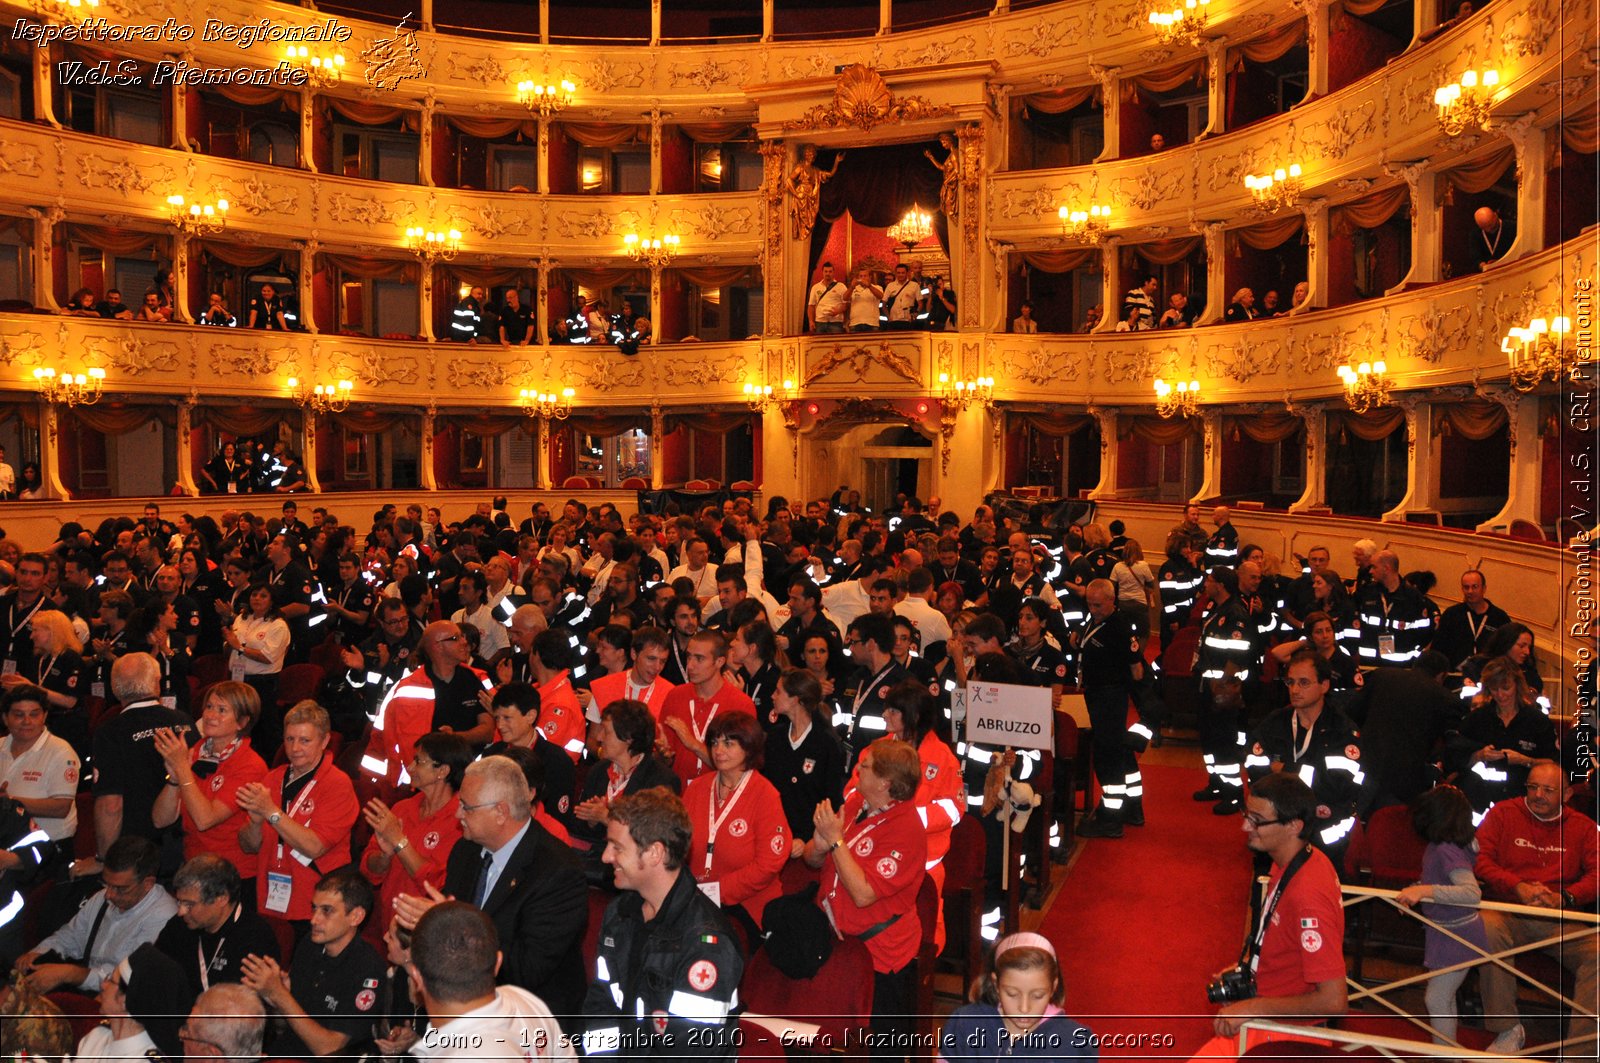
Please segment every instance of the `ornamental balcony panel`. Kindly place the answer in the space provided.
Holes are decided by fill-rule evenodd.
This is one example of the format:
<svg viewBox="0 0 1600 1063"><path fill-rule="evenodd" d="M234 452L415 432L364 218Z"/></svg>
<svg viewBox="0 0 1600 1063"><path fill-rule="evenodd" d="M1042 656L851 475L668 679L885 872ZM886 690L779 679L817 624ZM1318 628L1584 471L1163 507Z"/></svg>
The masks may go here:
<svg viewBox="0 0 1600 1063"><path fill-rule="evenodd" d="M229 242L295 248L314 238L322 248L345 247L371 254L406 255L405 230L415 225L454 227L462 231L460 263L469 264L488 259L508 265L526 265L529 258L553 258L552 265L584 265L591 259L624 259L622 236L630 230L675 231L681 236L680 262L753 262L760 246L760 192L661 196L564 196L458 190L374 182L198 155L0 120L6 158L0 160L0 202L18 208L58 202L69 219L143 229L165 228L169 217L168 196L178 191L190 198L229 201L228 228L216 238Z"/></svg>
<svg viewBox="0 0 1600 1063"><path fill-rule="evenodd" d="M1508 367L1499 343L1510 327L1570 303L1576 277L1599 285L1593 240L1576 239L1492 271L1338 309L1236 325L1130 334L1046 335L866 332L829 336L647 346L631 357L605 346L499 347L105 321L34 314L0 314L0 391L34 393L33 369L65 363L106 370L106 394L288 399L287 379L352 379L360 404L515 409L519 387L574 387L579 408L744 404L745 385L796 381L798 399L938 396L940 373L952 380L992 376L995 400L1150 407L1154 377L1198 379L1207 403L1338 401L1341 391L1335 369L1342 364L1384 359L1397 391L1504 383Z"/></svg>

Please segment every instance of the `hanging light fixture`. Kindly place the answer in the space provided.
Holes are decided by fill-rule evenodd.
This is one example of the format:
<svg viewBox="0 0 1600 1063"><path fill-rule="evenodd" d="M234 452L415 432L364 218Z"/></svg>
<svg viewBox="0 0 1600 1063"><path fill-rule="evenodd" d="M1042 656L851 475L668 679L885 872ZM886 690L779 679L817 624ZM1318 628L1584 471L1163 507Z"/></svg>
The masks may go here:
<svg viewBox="0 0 1600 1063"><path fill-rule="evenodd" d="M892 241L902 244L908 252L918 244L932 236L932 216L922 210L918 204L914 204L912 208L896 223L888 228L886 233Z"/></svg>

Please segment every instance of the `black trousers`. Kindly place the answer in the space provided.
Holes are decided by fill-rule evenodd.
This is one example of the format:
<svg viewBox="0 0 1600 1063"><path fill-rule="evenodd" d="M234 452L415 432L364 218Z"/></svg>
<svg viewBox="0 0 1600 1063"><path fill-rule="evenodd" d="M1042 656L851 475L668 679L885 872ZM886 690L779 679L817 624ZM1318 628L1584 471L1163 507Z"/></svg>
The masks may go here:
<svg viewBox="0 0 1600 1063"><path fill-rule="evenodd" d="M1104 796L1108 789L1114 797L1124 792L1126 778L1136 765L1134 756L1124 743L1129 703L1128 690L1120 684L1085 688L1085 699L1092 732L1092 766Z"/></svg>

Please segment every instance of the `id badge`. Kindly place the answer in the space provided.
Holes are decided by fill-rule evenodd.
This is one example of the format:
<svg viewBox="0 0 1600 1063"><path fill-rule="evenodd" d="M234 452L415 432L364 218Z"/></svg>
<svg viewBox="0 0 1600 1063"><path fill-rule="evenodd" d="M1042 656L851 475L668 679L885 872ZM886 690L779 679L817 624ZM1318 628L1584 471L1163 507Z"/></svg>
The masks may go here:
<svg viewBox="0 0 1600 1063"><path fill-rule="evenodd" d="M101 681L95 681L90 684L90 692L92 697L104 699L106 691L105 683Z"/></svg>
<svg viewBox="0 0 1600 1063"><path fill-rule="evenodd" d="M227 484L227 494L236 494L238 491L238 486L236 482L230 480Z"/></svg>
<svg viewBox="0 0 1600 1063"><path fill-rule="evenodd" d="M177 710L176 698L172 695L166 695L159 699L161 704L170 710Z"/></svg>
<svg viewBox="0 0 1600 1063"><path fill-rule="evenodd" d="M269 871L267 875L267 891L265 906L267 910L282 914L289 910L293 879L288 873Z"/></svg>
<svg viewBox="0 0 1600 1063"><path fill-rule="evenodd" d="M16 674L18 669L16 660L7 658L4 662L3 667L0 667L0 674L8 676Z"/></svg>
<svg viewBox="0 0 1600 1063"><path fill-rule="evenodd" d="M244 659L241 654L236 653L230 656L229 669L229 675L231 680L235 682L243 682L245 675L245 668Z"/></svg>
<svg viewBox="0 0 1600 1063"><path fill-rule="evenodd" d="M714 903L720 907L722 903L720 895L720 881L710 881L697 883L698 888L704 894Z"/></svg>
<svg viewBox="0 0 1600 1063"><path fill-rule="evenodd" d="M1380 634L1378 641L1378 648L1381 656L1389 656L1394 654L1396 646L1395 637L1391 634Z"/></svg>

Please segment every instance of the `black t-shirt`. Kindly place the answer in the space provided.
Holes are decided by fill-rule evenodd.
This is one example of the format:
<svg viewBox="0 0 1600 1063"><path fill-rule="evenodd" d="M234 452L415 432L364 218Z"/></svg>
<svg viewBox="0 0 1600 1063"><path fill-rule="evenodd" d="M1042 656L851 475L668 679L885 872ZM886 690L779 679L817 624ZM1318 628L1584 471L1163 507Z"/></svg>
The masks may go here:
<svg viewBox="0 0 1600 1063"><path fill-rule="evenodd" d="M532 332L536 321L530 307L520 306L515 308L503 307L498 314L498 326L505 331L505 339L512 345L522 344Z"/></svg>
<svg viewBox="0 0 1600 1063"><path fill-rule="evenodd" d="M314 580L309 571L298 561L292 561L280 572L275 570L269 565L261 575L269 585L274 607L280 611L286 606L298 604L311 606ZM296 644L302 642L308 629L309 618L309 614L286 620Z"/></svg>
<svg viewBox="0 0 1600 1063"><path fill-rule="evenodd" d="M366 623L358 624L341 616L337 618L335 629L340 635L342 644L351 645L358 643L371 632L374 619L371 614L378 601L379 593L367 580L359 576L351 585L336 584L326 593L329 601L353 612L369 614Z"/></svg>
<svg viewBox="0 0 1600 1063"><path fill-rule="evenodd" d="M166 772L164 762L154 746L153 734L158 728L174 727L191 742L197 739L189 716L153 701L134 703L99 726L93 737L94 797L120 795L123 799L122 834L146 837L159 844L164 832L154 826L152 819L153 804L165 786Z"/></svg>
<svg viewBox="0 0 1600 1063"><path fill-rule="evenodd" d="M189 929L180 915L174 915L162 929L155 943L157 948L177 963L187 978L191 996L196 996L211 985L242 981L240 962L246 955L266 956L282 963L276 934L260 916L239 906L232 917L217 933Z"/></svg>
<svg viewBox="0 0 1600 1063"><path fill-rule="evenodd" d="M290 970L291 995L309 1017L329 1030L346 1035L350 1039L344 1049L372 1037L374 1019L388 1013L388 1002L384 1000L386 964L370 944L357 935L338 956L330 956L323 947L305 939L297 949ZM288 1025L284 1024L270 1042L269 1055L286 1058L309 1058L314 1055Z"/></svg>
<svg viewBox="0 0 1600 1063"><path fill-rule="evenodd" d="M448 682L439 679L430 667L425 666L424 672L431 679L434 691L434 708L431 727L435 731L447 726L457 734L477 727L479 715L484 712L477 696L485 689L475 672L459 665Z"/></svg>
<svg viewBox="0 0 1600 1063"><path fill-rule="evenodd" d="M32 605L24 606L18 602L15 595L9 596L0 607L0 660L16 662L18 673L29 674L34 655L31 633L31 619L38 612L57 610L49 598L41 593L39 599Z"/></svg>

